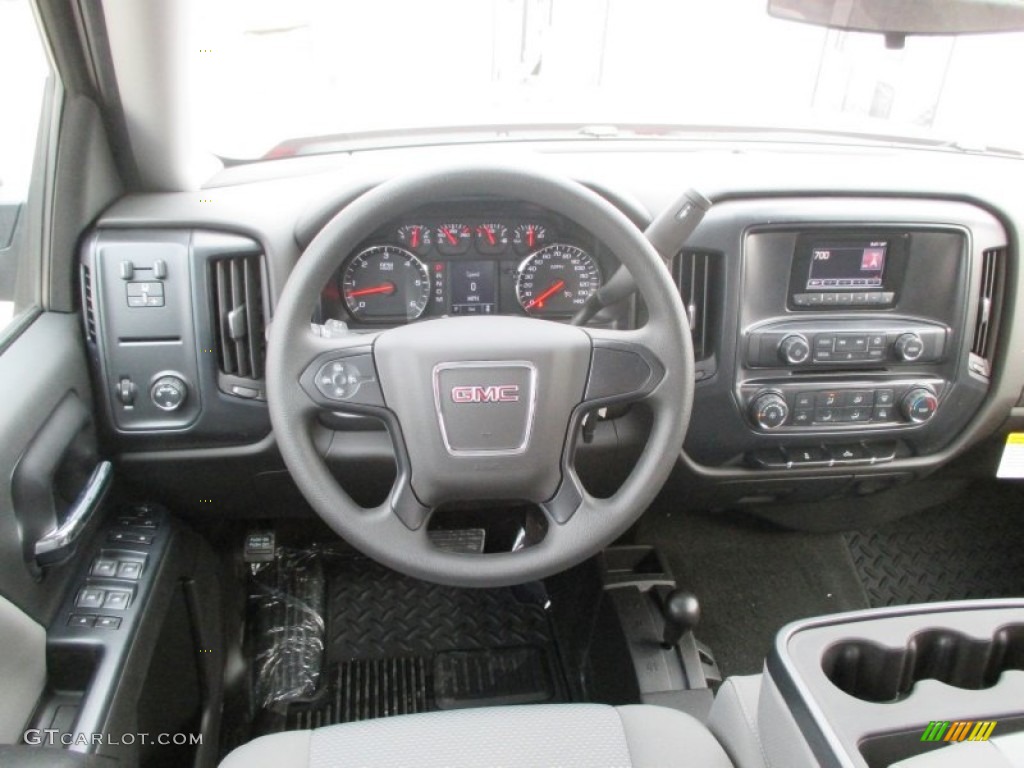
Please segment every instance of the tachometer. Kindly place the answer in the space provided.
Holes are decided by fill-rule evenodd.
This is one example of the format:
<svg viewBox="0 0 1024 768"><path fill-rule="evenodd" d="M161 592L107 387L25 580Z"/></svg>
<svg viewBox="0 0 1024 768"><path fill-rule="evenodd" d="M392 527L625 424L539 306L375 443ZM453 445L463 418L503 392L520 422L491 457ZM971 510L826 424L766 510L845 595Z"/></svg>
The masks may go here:
<svg viewBox="0 0 1024 768"><path fill-rule="evenodd" d="M575 246L559 244L554 244L541 249L524 260L518 270L516 287L517 297L523 309L532 315L573 315L601 285L601 275L597 263L587 252Z"/></svg>
<svg viewBox="0 0 1024 768"><path fill-rule="evenodd" d="M414 320L419 317L426 308L430 292L430 280L426 266L409 251L395 246L382 245L368 248L351 259L344 269L341 281L341 288L347 307L354 318L361 320L388 319Z"/></svg>

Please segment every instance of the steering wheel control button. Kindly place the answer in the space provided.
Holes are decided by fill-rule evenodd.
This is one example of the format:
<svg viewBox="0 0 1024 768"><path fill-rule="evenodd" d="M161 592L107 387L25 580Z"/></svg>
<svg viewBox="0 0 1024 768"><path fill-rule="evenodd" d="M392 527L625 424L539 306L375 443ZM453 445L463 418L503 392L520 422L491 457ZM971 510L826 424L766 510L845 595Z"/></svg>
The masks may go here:
<svg viewBox="0 0 1024 768"><path fill-rule="evenodd" d="M595 346L593 352L592 363L585 396L588 402L612 401L637 397L653 389L662 378L663 370L656 370L643 356L631 350L611 347Z"/></svg>
<svg viewBox="0 0 1024 768"><path fill-rule="evenodd" d="M918 424L928 422L934 415L938 406L938 400L933 392L922 387L915 387L908 391L904 396L901 402L901 410L905 419Z"/></svg>
<svg viewBox="0 0 1024 768"><path fill-rule="evenodd" d="M751 411L751 417L755 424L761 428L767 430L775 429L784 425L789 415L789 409L785 399L781 395L774 393L765 393L756 397L752 404Z"/></svg>
<svg viewBox="0 0 1024 768"><path fill-rule="evenodd" d="M434 395L443 442L451 455L469 455L518 454L527 451L533 426L536 394L536 367L527 361L461 362L439 364L433 368Z"/></svg>
<svg viewBox="0 0 1024 768"><path fill-rule="evenodd" d="M329 399L344 402L357 401L357 396L364 385L376 381L371 355L366 354L330 361L320 367L316 374L315 384L319 392Z"/></svg>
<svg viewBox="0 0 1024 768"><path fill-rule="evenodd" d="M811 350L806 338L801 335L792 335L787 337L780 343L779 350L779 356L786 363L790 365L798 365L804 363L810 358Z"/></svg>
<svg viewBox="0 0 1024 768"><path fill-rule="evenodd" d="M160 409L167 412L172 412L178 409L185 403L188 393L188 387L182 378L173 375L161 376L154 382L150 391L152 402Z"/></svg>

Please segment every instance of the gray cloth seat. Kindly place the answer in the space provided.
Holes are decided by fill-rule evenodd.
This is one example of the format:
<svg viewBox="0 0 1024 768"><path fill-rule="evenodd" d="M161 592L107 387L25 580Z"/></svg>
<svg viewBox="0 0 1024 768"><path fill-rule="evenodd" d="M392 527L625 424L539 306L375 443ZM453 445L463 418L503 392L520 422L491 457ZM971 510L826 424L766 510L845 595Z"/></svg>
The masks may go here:
<svg viewBox="0 0 1024 768"><path fill-rule="evenodd" d="M221 768L532 768L732 768L732 763L713 735L697 719L673 709L644 705L615 707L596 704L567 704L499 707L410 715L262 736L232 751L221 764Z"/></svg>

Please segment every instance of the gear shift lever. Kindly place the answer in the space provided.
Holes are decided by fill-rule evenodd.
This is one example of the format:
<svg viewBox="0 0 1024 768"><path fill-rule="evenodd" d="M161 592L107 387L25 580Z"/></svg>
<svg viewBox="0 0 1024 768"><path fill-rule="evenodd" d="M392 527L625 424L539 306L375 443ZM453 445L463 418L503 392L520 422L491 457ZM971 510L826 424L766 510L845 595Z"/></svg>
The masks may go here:
<svg viewBox="0 0 1024 768"><path fill-rule="evenodd" d="M674 589L667 595L662 604L664 620L664 626L662 642L665 647L672 647L676 645L686 632L694 630L700 621L701 611L698 599L693 593L682 589Z"/></svg>

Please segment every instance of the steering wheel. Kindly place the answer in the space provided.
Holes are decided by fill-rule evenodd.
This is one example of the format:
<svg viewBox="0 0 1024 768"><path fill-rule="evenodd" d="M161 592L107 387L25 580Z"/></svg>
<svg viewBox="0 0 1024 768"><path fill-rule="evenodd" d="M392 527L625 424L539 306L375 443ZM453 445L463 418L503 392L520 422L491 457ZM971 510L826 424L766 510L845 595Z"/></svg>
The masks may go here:
<svg viewBox="0 0 1024 768"><path fill-rule="evenodd" d="M664 262L639 230L613 205L574 181L533 170L499 166L473 166L407 175L378 185L341 210L310 243L288 279L275 312L268 342L267 397L274 434L285 464L310 505L335 532L371 558L416 578L458 586L505 586L545 577L574 565L608 545L638 519L665 482L679 454L690 415L694 376L692 345L679 293ZM527 201L566 216L595 235L633 275L647 309L647 323L634 331L584 328L541 319L499 316L426 320L379 332L326 333L310 324L313 306L343 259L383 224L429 201L459 199L471 196ZM387 500L375 509L358 506L339 486L314 443L312 426L321 412L347 412L374 416L384 421L392 439L399 472ZM585 413L608 405L644 401L653 413L650 436L633 470L613 496L601 500L586 493L573 467L576 436ZM432 543L427 528L432 510L449 501L498 501L533 502L548 517L543 540L518 552L467 554L442 550Z"/></svg>

